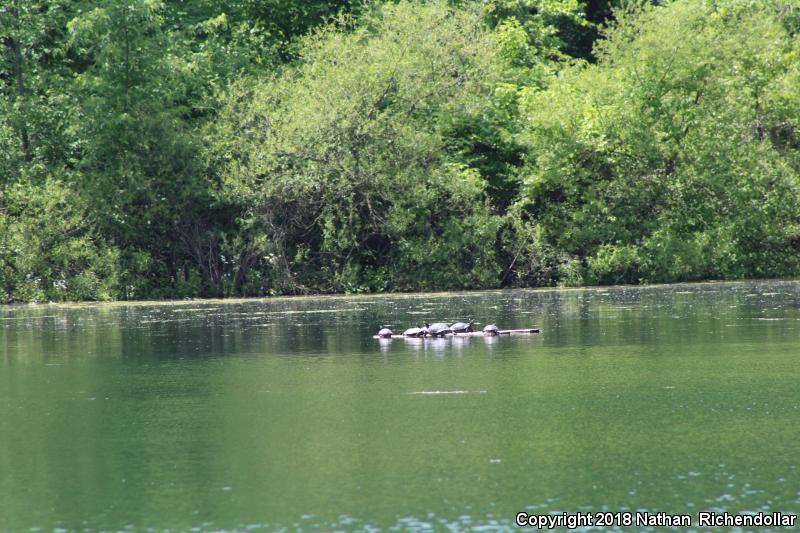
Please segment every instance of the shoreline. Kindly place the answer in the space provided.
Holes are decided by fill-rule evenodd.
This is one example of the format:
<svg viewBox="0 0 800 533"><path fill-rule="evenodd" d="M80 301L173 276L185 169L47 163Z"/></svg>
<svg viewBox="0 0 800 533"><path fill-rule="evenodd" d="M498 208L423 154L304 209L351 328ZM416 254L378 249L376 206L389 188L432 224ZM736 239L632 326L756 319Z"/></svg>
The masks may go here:
<svg viewBox="0 0 800 533"><path fill-rule="evenodd" d="M255 302L334 300L361 300L369 298L406 299L435 297L470 296L486 294L521 292L562 292L585 291L600 292L611 289L643 289L653 288L699 286L703 285L714 286L740 285L750 283L791 283L800 281L800 278L755 278L740 280L710 280L656 284L591 285L574 287L529 287L443 291L417 292L383 292L350 294L344 293L320 293L304 295L291 295L236 297L198 298L151 300L128 300L14 303L0 304L0 309L41 308L68 308L105 307L174 306L204 304L237 304Z"/></svg>

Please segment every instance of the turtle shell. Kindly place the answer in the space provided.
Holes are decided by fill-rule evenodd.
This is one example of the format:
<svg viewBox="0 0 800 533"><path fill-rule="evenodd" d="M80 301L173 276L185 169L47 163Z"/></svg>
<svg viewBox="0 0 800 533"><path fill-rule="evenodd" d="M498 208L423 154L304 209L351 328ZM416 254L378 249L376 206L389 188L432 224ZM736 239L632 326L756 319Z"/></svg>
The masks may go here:
<svg viewBox="0 0 800 533"><path fill-rule="evenodd" d="M472 322L468 323L458 322L453 324L450 328L454 333L459 333L468 332L472 331Z"/></svg>
<svg viewBox="0 0 800 533"><path fill-rule="evenodd" d="M413 327L404 331L403 335L406 336L412 337L416 337L420 335L421 334L423 330L421 328L417 327Z"/></svg>
<svg viewBox="0 0 800 533"><path fill-rule="evenodd" d="M442 323L434 323L428 327L429 333L434 336L443 335L452 331L448 324Z"/></svg>

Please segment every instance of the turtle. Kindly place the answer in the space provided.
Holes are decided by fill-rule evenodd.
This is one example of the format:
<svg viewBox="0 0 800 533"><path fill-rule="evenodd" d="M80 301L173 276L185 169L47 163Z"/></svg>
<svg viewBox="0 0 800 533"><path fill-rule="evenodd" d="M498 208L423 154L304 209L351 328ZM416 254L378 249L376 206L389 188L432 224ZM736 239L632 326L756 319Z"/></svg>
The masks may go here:
<svg viewBox="0 0 800 533"><path fill-rule="evenodd" d="M430 325L426 322L424 322L419 335L420 337L424 337L430 335L429 329Z"/></svg>
<svg viewBox="0 0 800 533"><path fill-rule="evenodd" d="M378 333L378 336L384 338L391 338L393 334L392 330L387 326L382 326Z"/></svg>
<svg viewBox="0 0 800 533"><path fill-rule="evenodd" d="M423 329L418 325L414 327L408 329L404 331L403 335L407 337L418 337L423 336Z"/></svg>
<svg viewBox="0 0 800 533"><path fill-rule="evenodd" d="M442 337L449 333L453 333L451 329L446 323L434 323L428 327L429 333L430 335L435 337L440 336Z"/></svg>
<svg viewBox="0 0 800 533"><path fill-rule="evenodd" d="M457 322L453 324L450 328L453 333L464 333L473 331L472 326L475 320L470 320L469 323Z"/></svg>
<svg viewBox="0 0 800 533"><path fill-rule="evenodd" d="M486 325L483 329L483 334L487 336L494 336L499 334L499 330L497 326L494 324L488 324L490 325Z"/></svg>

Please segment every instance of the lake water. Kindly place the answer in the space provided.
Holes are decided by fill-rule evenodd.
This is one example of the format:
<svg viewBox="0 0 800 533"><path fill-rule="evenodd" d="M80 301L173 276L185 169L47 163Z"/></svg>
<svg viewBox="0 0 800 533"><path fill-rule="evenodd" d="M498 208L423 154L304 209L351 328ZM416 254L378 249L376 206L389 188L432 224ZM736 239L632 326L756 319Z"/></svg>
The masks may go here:
<svg viewBox="0 0 800 533"><path fill-rule="evenodd" d="M378 297L255 300L244 302L76 306L0 307L0 531L138 531L505 530L513 528L516 512L539 513L642 510L694 514L702 510L740 512L800 511L800 284L793 281L605 289L524 291ZM379 323L404 328L416 322L470 318L507 327L541 326L542 335L426 340L373 340Z"/></svg>

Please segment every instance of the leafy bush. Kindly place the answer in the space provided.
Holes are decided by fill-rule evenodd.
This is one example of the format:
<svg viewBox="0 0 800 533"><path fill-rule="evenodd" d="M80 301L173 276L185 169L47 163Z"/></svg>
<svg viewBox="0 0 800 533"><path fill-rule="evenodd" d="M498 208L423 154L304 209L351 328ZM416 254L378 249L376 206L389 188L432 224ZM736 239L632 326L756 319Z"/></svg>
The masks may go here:
<svg viewBox="0 0 800 533"><path fill-rule="evenodd" d="M85 217L87 211L79 207L81 203L70 190L57 180L48 178L42 185L19 183L8 186L2 194L2 209L0 215L0 299L4 302L24 301L107 300L118 297L118 249L105 244L94 235Z"/></svg>
<svg viewBox="0 0 800 533"><path fill-rule="evenodd" d="M447 151L448 134L489 103L498 76L495 35L483 25L483 12L471 5L454 11L445 2L415 3L389 4L364 16L353 31L344 31L353 22L346 18L308 38L302 46L300 67L272 80L232 91L217 132L215 149L228 157L223 195L227 201L238 202L247 214L246 223L254 235L263 235L266 255L271 256L273 289L283 292L315 290L333 291L453 288L497 285L500 268L494 255L498 219L491 211L482 174L461 162L456 151Z"/></svg>
<svg viewBox="0 0 800 533"><path fill-rule="evenodd" d="M569 70L544 91L527 91L521 101L529 157L517 209L542 231L543 241L551 248L585 261L587 281L600 283L663 282L685 280L798 275L797 221L800 210L796 125L800 100L787 84L797 80L799 48L775 6L739 0L714 5L700 0L678 0L661 5L638 6L617 14L620 19L597 48L598 63Z"/></svg>

